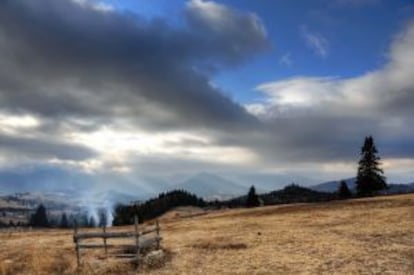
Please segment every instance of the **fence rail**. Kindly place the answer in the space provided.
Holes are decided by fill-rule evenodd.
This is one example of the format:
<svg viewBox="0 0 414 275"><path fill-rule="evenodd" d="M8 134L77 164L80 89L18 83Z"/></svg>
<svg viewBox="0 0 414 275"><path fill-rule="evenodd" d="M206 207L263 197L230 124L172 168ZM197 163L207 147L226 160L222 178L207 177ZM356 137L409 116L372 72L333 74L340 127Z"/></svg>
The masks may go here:
<svg viewBox="0 0 414 275"><path fill-rule="evenodd" d="M74 240L78 266L81 264L81 250L86 249L104 249L106 258L108 255L108 249L117 249L122 251L122 253L114 254L117 258L131 258L138 263L139 263L141 255L144 249L152 248L159 249L162 238L160 236L160 228L158 220L156 221L155 225L140 230L137 217L134 217L134 231L124 232L107 232L107 227L102 227L102 232L86 232L80 233L76 224L75 223L73 239ZM134 239L134 242L130 244L108 244L108 239ZM102 239L103 243L82 243L82 240L86 240L88 239Z"/></svg>

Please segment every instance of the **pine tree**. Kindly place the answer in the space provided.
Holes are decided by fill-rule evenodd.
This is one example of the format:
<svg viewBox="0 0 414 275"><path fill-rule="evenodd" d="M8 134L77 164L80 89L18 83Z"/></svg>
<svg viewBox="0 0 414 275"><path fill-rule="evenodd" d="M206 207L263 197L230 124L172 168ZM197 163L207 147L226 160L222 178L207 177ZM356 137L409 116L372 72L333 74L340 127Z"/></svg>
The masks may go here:
<svg viewBox="0 0 414 275"><path fill-rule="evenodd" d="M87 226L90 227L96 227L97 225L97 224L93 216L92 215L89 219Z"/></svg>
<svg viewBox="0 0 414 275"><path fill-rule="evenodd" d="M248 193L247 197L246 206L249 207L255 207L260 206L260 201L258 195L256 193L255 187L253 186L252 185Z"/></svg>
<svg viewBox="0 0 414 275"><path fill-rule="evenodd" d="M379 168L380 164L380 158L377 154L378 152L375 146L372 136L369 136L365 138L364 144L361 149L361 156L358 169L356 183L357 191L358 195L362 196L374 194L378 191L385 189L387 187L385 179L383 170Z"/></svg>
<svg viewBox="0 0 414 275"><path fill-rule="evenodd" d="M68 218L67 217L66 213L63 213L61 219L60 227L63 228L68 228L69 226Z"/></svg>
<svg viewBox="0 0 414 275"><path fill-rule="evenodd" d="M343 199L349 198L353 195L352 194L348 187L346 182L343 180L341 180L339 184L338 191L338 196Z"/></svg>
<svg viewBox="0 0 414 275"><path fill-rule="evenodd" d="M42 204L40 204L37 209L35 213L31 216L30 223L31 226L36 227L49 227L49 224L47 216L46 209Z"/></svg>
<svg viewBox="0 0 414 275"><path fill-rule="evenodd" d="M103 212L101 212L99 216L100 216L99 219L99 225L97 226L102 227L106 227L107 225L107 217L105 213Z"/></svg>

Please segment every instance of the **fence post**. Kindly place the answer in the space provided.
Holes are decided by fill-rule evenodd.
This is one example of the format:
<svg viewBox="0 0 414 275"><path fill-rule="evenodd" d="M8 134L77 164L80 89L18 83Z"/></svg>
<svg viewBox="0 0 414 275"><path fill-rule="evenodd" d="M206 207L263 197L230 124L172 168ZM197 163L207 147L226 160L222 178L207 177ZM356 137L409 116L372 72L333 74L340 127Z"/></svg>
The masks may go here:
<svg viewBox="0 0 414 275"><path fill-rule="evenodd" d="M81 250L90 248L93 249L105 249L105 255L108 259L108 249L118 246L115 244L108 244L108 239L115 238L129 238L127 239L135 238L135 246L136 250L132 253L135 253L136 266L137 268L141 265L142 257L142 252L146 252L145 248L154 249L154 240L157 249L160 249L160 243L161 239L160 234L160 227L159 220L155 220L155 230L152 226L146 229L144 226L140 232L139 227L139 221L137 216L134 216L134 224L135 232L127 231L129 232L107 232L107 227L102 225L102 233L98 232L80 232L77 220L74 221L74 232L73 239L75 246L78 269L82 263L81 256ZM95 239L97 238L103 238L103 245L98 243L86 243L82 244L82 239ZM129 252L125 252L119 257L132 256ZM147 237L143 234L150 234L154 232L156 233L156 237L152 236ZM126 246L130 248L130 245ZM124 255L129 254L131 255Z"/></svg>
<svg viewBox="0 0 414 275"><path fill-rule="evenodd" d="M137 266L139 266L140 256L140 248L139 239L138 222L139 222L138 219L137 215L135 215L134 218L135 233L136 241L136 248L137 252L136 256Z"/></svg>
<svg viewBox="0 0 414 275"><path fill-rule="evenodd" d="M160 228L158 218L156 221L156 236L157 234L156 247L158 251L160 248Z"/></svg>
<svg viewBox="0 0 414 275"><path fill-rule="evenodd" d="M106 230L106 226L104 223L103 228L103 237L104 245L105 253L105 257L108 257L107 242Z"/></svg>
<svg viewBox="0 0 414 275"><path fill-rule="evenodd" d="M74 222L74 239L76 252L77 260L77 264L79 268L80 262L80 250L79 246L78 231L78 225L76 219Z"/></svg>

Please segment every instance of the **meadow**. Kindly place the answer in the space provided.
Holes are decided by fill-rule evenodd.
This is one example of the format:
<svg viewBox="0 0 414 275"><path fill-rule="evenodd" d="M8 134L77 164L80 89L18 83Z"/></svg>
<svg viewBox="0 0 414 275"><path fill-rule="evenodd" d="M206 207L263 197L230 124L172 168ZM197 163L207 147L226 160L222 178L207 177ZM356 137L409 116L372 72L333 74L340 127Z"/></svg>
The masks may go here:
<svg viewBox="0 0 414 275"><path fill-rule="evenodd" d="M77 267L72 234L73 230L39 230L27 232L0 232L0 274L148 274L414 274L414 194L402 195L311 204L294 204L245 209L222 210L185 216L178 213L166 215L160 219L163 239L162 245L166 252L165 262L157 265L142 265L137 271L133 265L114 259L102 260L103 251L88 251L84 253L84 262L80 268ZM130 227L115 227L110 229L125 231Z"/></svg>

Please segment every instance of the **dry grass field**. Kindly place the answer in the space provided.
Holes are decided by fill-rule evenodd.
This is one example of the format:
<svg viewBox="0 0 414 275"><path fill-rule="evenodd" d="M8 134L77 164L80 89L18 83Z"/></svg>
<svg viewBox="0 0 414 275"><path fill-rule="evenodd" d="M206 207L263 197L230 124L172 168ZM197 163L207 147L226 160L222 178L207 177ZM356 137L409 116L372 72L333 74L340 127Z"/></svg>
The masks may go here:
<svg viewBox="0 0 414 275"><path fill-rule="evenodd" d="M77 269L71 230L57 230L20 233L0 233L0 274L132 274L136 273L165 274L414 274L414 194L315 204L285 205L252 209L219 211L187 218L167 219L161 221L163 245L167 252L166 262L160 267L145 266L136 272L133 266L111 260L107 261L97 259L98 255L103 255L102 251L89 251L85 253L85 262L81 268ZM125 230L128 228L114 228L110 230Z"/></svg>

